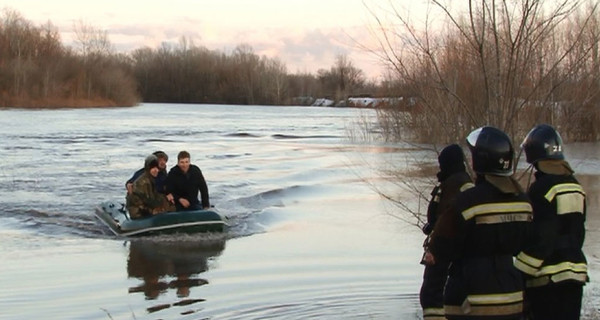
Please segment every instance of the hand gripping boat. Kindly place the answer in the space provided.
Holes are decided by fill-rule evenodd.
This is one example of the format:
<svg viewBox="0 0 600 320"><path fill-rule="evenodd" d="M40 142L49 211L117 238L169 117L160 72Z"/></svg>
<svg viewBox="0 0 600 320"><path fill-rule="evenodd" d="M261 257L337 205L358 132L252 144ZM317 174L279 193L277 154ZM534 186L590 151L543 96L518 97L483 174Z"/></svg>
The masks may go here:
<svg viewBox="0 0 600 320"><path fill-rule="evenodd" d="M109 201L101 203L96 209L95 212L96 217L104 224L109 227L114 234L120 236L137 236L172 233L224 232L228 226L225 217L213 208L206 210L201 210L168 212L159 214L149 217L137 219L130 219L129 215L123 203Z"/></svg>

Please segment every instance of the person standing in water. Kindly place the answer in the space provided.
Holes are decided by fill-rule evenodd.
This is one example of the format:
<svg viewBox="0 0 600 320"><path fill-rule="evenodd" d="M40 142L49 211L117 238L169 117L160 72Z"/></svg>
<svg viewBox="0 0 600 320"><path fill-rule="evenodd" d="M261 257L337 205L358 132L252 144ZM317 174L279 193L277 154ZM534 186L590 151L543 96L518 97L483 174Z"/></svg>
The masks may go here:
<svg viewBox="0 0 600 320"><path fill-rule="evenodd" d="M472 167L476 175L475 186L459 194L451 210L440 217L433 232L431 252L435 259L451 262L444 291L444 309L445 317L450 320L492 319L521 320L523 315L523 304L524 282L521 273L513 264L514 256L524 249L527 243L530 224L532 217L532 207L526 195L513 177L514 150L510 139L502 130L487 126L475 130L469 134L466 140L472 154Z"/></svg>
<svg viewBox="0 0 600 320"><path fill-rule="evenodd" d="M582 294L585 283L589 281L586 258L582 250L585 234L586 204L586 193L573 175L574 171L564 157L562 138L554 128L545 124L535 127L529 132L521 146L525 153L527 162L535 168L535 180L527 189L533 208L533 236L529 245L518 254L514 265L526 275L526 299L532 319L556 320L561 319L575 320L580 318Z"/></svg>
<svg viewBox="0 0 600 320"><path fill-rule="evenodd" d="M438 161L440 170L437 174L437 179L439 184L435 186L431 194L432 198L429 204L427 214L427 222L423 228L423 232L427 235L424 245L425 252L421 263L425 265L423 277L423 281L420 292L420 303L422 307L424 320L441 320L446 319L444 315L443 300L443 290L446 282L448 271L449 261L441 259L435 259L429 250L429 246L434 244L431 241L436 223L442 215L450 209L457 195L461 192L474 186L470 177L466 171L465 166L465 161L461 147L456 144L451 144L443 149L438 156Z"/></svg>

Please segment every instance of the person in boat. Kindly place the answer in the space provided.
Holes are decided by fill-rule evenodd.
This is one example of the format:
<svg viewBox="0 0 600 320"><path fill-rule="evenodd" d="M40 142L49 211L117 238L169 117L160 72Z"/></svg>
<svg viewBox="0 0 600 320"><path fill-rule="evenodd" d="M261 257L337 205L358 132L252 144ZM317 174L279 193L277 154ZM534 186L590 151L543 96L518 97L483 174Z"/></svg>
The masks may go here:
<svg viewBox="0 0 600 320"><path fill-rule="evenodd" d="M476 175L475 186L458 194L451 209L441 216L434 227L431 252L436 260L451 261L444 291L444 312L447 320L485 319L522 319L523 313L524 282L521 272L513 265L513 259L527 244L533 212L529 199L513 176L514 150L510 138L502 131L494 127L486 126L472 131L466 139L472 156L472 167Z"/></svg>
<svg viewBox="0 0 600 320"><path fill-rule="evenodd" d="M159 159L154 155L150 155L145 160L144 173L133 182L131 193L127 195L126 200L127 209L131 218L134 219L155 215L161 213L175 210L175 206L167 200L167 197L156 189L156 184L155 180L160 170L159 167Z"/></svg>
<svg viewBox="0 0 600 320"><path fill-rule="evenodd" d="M450 208L459 193L474 186L468 173L466 172L465 161L462 149L458 144L451 144L443 149L438 156L438 161L440 170L437 174L438 183L433 189L431 194L432 198L429 204L427 212L427 223L423 226L422 230L427 237L424 243L424 254L421 263L425 265L422 284L419 296L424 320L440 320L444 319L443 295L444 286L446 282L448 272L449 260L435 259L429 250L429 246L435 244L431 241L433 237L434 227L440 216L446 213Z"/></svg>
<svg viewBox="0 0 600 320"><path fill-rule="evenodd" d="M197 210L210 208L209 195L207 184L201 170L195 165L191 164L190 160L191 156L187 151L181 151L178 155L178 161L177 165L171 168L168 174L167 181L167 197L170 202L174 203L178 211L187 210ZM199 191L201 195L201 201L197 200Z"/></svg>
<svg viewBox="0 0 600 320"><path fill-rule="evenodd" d="M535 168L535 180L527 189L533 208L533 236L529 246L516 256L515 266L524 273L526 280L526 299L533 319L580 319L583 286L589 281L586 258L582 250L585 234L586 204L586 194L573 174L573 170L565 159L561 135L551 126L543 124L535 127L529 132L521 146L525 153L527 162Z"/></svg>
<svg viewBox="0 0 600 320"><path fill-rule="evenodd" d="M156 178L155 177L156 190L161 193L166 194L166 186L167 172L166 167L167 169L168 156L165 152L161 151L156 151L152 154L158 158L159 172ZM127 179L126 186L127 194L131 194L133 184L135 180L141 176L144 172L146 168L142 168L138 169L128 181Z"/></svg>

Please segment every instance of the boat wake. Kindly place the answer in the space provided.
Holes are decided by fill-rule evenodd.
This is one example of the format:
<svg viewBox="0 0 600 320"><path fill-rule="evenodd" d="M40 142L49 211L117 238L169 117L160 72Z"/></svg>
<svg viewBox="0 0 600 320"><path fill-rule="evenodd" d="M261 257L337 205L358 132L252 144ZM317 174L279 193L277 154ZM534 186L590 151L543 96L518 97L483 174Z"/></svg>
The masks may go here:
<svg viewBox="0 0 600 320"><path fill-rule="evenodd" d="M9 209L2 212L4 217L8 218L14 222L6 226L27 231L28 230L41 234L49 236L56 236L73 235L92 238L109 236L111 232L101 226L93 215L79 215L75 216L71 214L57 213L42 211L31 209L24 210L18 209Z"/></svg>
<svg viewBox="0 0 600 320"><path fill-rule="evenodd" d="M283 219L284 215L280 214L282 208L289 204L296 202L296 198L323 192L313 189L316 187L297 184L283 187L276 187L248 195L242 193L255 190L250 182L244 181L238 181L237 183L218 186L215 193L211 194L211 201L218 210L228 218L229 230L226 234L228 238L242 237L265 232L270 225ZM2 218L2 227L18 230L33 231L39 234L55 237L67 235L94 238L114 237L111 231L96 218L93 213L96 204L94 199L89 199L89 203L71 203L67 205L59 201L51 204L46 203L46 209L35 208L35 203L30 203L31 207L16 204L0 211ZM12 187L15 188L18 181L13 181Z"/></svg>
<svg viewBox="0 0 600 320"><path fill-rule="evenodd" d="M268 190L251 195L237 198L233 198L225 201L221 201L217 206L221 212L225 213L229 220L229 233L231 237L240 237L265 232L269 226L285 218L280 214L282 208L286 208L286 204L290 204L295 202L297 198L305 194L311 194L312 186L293 185L283 188L277 188Z"/></svg>

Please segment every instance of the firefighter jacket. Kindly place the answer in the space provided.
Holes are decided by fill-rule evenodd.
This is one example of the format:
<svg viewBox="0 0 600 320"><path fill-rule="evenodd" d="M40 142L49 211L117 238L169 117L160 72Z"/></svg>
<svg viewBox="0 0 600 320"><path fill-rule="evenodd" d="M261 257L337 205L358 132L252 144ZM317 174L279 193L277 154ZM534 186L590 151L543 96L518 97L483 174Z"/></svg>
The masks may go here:
<svg viewBox="0 0 600 320"><path fill-rule="evenodd" d="M536 180L527 191L533 206L534 213L531 245L527 246L517 257L514 265L526 274L526 287L538 287L565 281L573 281L583 284L588 281L587 266L586 259L582 249L585 233L584 223L586 218L586 195L581 186L572 174L572 170L565 161L552 161L546 160L538 163L538 169L535 175Z"/></svg>
<svg viewBox="0 0 600 320"><path fill-rule="evenodd" d="M440 185L436 185L432 190L430 194L431 195L431 199L428 205L427 212L427 222L423 225L422 230L425 235L430 235L432 231L438 216L438 208L440 200L441 192Z"/></svg>
<svg viewBox="0 0 600 320"><path fill-rule="evenodd" d="M443 290L447 278L449 261L438 260L432 265L426 265L423 277L423 281L420 293L420 302L423 309L423 319L428 320L446 319L444 315L443 300ZM437 227L436 220L450 210L454 201L459 193L474 186L470 177L465 171L453 173L432 190L432 199L428 208L428 225ZM434 244L433 240L437 231L434 230L425 241L424 248L427 251L430 245ZM422 264L426 264L424 259Z"/></svg>
<svg viewBox="0 0 600 320"><path fill-rule="evenodd" d="M454 219L448 216L444 217L446 212L452 210L455 200L459 193L471 188L474 186L470 177L466 172L459 172L452 175L444 181L432 191L432 198L428 210L428 223L434 226L431 234L427 241L426 248L428 249L433 246L443 247L445 242L448 238L453 236L453 230L456 230L456 226L453 227ZM438 248L438 250L435 249L431 252L442 250Z"/></svg>
<svg viewBox="0 0 600 320"><path fill-rule="evenodd" d="M432 252L437 259L447 259L451 261L448 278L444 293L444 306L445 314L448 319L467 319L478 318L511 319L519 316L523 310L523 283L521 273L513 266L513 257L523 249L532 217L532 208L527 197L512 178L486 175L479 175L474 187L459 194L453 207L447 214L440 217L439 225L445 216L450 220L444 234L444 241L438 241Z"/></svg>

